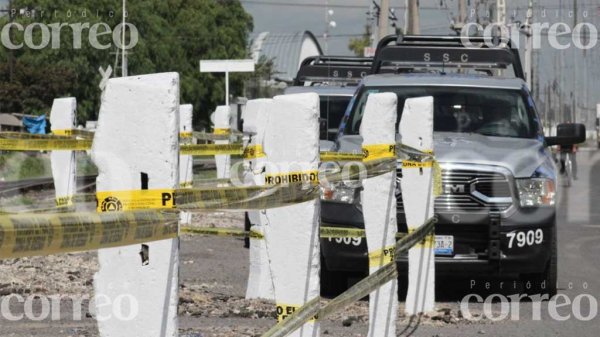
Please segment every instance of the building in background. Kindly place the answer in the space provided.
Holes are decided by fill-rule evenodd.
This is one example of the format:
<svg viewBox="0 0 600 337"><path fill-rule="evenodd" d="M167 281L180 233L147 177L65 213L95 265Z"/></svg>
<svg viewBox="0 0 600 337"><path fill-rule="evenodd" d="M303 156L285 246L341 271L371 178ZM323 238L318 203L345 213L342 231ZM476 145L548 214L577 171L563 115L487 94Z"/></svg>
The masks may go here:
<svg viewBox="0 0 600 337"><path fill-rule="evenodd" d="M257 64L268 61L272 61L272 80L280 82L291 83L300 67L301 62L308 57L322 55L323 53L318 41L314 35L309 31L292 33L277 33L263 32L257 35L252 39L250 49L252 57Z"/></svg>
<svg viewBox="0 0 600 337"><path fill-rule="evenodd" d="M22 123L20 119L11 114L7 113L0 113L0 131L5 132L20 132L24 131L24 128Z"/></svg>

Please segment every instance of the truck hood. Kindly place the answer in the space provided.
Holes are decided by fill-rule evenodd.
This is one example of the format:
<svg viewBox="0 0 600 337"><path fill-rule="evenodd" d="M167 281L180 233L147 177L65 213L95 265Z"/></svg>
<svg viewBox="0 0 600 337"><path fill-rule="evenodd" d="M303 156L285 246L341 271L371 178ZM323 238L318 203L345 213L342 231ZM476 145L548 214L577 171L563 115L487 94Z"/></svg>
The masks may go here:
<svg viewBox="0 0 600 337"><path fill-rule="evenodd" d="M446 164L489 165L502 167L507 169L517 178L531 177L541 165L553 165L543 144L540 140L502 137L493 137L475 134L436 132L434 136L434 149L436 158L442 166ZM338 148L340 152L349 152L360 151L362 144L362 136L342 136L338 141Z"/></svg>

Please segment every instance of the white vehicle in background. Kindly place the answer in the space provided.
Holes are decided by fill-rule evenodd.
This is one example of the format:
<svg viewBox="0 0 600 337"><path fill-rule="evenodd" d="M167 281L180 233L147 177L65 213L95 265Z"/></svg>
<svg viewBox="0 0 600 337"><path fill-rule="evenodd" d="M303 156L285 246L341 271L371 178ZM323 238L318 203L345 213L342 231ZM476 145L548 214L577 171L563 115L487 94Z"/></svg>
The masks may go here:
<svg viewBox="0 0 600 337"><path fill-rule="evenodd" d="M318 94L320 98L320 106L321 114L320 118L321 140L333 140L337 135L339 126L349 104L354 96L358 84L362 78L369 74L372 64L372 58L337 56L315 56L305 59L302 63L292 86L285 89L285 94L289 94L313 92Z"/></svg>

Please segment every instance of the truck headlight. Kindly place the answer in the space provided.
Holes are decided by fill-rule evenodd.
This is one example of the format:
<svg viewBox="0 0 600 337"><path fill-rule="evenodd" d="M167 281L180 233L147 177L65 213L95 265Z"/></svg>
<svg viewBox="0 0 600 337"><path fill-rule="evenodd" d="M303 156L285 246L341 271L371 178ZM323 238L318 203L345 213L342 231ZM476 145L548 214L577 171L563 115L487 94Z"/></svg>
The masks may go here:
<svg viewBox="0 0 600 337"><path fill-rule="evenodd" d="M360 182L355 182L349 181L347 182L339 181L337 182L331 182L326 184L325 186L321 186L321 200L351 204L353 204L355 200L358 190L361 186Z"/></svg>
<svg viewBox="0 0 600 337"><path fill-rule="evenodd" d="M527 179L517 179L516 182L520 200L521 207L551 206L555 205L556 193L555 184L554 180L547 178L529 178Z"/></svg>

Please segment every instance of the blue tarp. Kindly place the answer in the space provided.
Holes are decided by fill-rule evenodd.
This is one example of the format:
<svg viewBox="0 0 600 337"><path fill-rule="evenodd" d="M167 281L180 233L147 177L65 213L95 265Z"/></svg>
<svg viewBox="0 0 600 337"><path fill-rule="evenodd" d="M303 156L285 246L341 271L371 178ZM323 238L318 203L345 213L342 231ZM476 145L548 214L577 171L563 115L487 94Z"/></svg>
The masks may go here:
<svg viewBox="0 0 600 337"><path fill-rule="evenodd" d="M26 128L29 133L34 134L46 134L46 118L45 114L40 116L34 117L24 117L22 121L23 124Z"/></svg>

